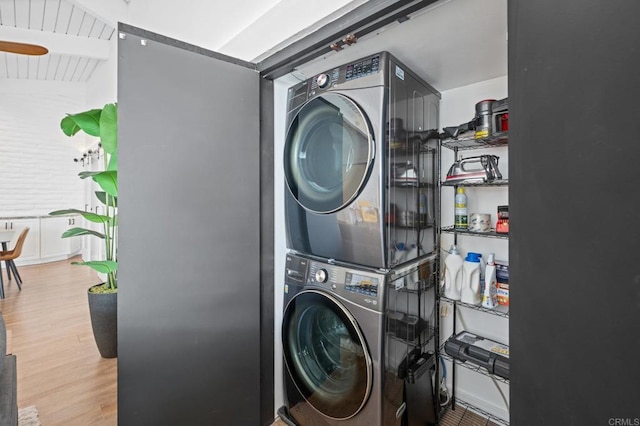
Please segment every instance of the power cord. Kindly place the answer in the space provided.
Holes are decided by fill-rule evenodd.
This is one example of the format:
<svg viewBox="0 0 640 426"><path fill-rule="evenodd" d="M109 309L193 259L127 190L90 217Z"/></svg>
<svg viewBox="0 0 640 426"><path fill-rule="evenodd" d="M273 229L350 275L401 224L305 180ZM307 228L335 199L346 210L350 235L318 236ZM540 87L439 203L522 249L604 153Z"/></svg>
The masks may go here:
<svg viewBox="0 0 640 426"><path fill-rule="evenodd" d="M451 398L448 390L446 386L446 365L442 357L440 357L441 364L443 373L439 388L439 403L441 407L446 407L449 403Z"/></svg>

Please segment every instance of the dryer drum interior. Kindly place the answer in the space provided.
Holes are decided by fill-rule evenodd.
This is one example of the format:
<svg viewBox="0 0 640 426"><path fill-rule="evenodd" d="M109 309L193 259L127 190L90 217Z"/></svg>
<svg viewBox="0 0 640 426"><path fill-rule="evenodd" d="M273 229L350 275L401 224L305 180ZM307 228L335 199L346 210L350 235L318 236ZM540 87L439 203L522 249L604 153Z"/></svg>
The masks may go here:
<svg viewBox="0 0 640 426"><path fill-rule="evenodd" d="M300 205L306 209L318 213L330 213L342 209L357 197L366 182L371 170L375 149L370 125L367 118L356 103L344 95L332 93L328 93L316 97L308 102L298 111L288 131L285 147L285 178L290 191Z"/></svg>
<svg viewBox="0 0 640 426"><path fill-rule="evenodd" d="M312 407L325 416L336 419L347 419L356 415L366 403L372 388L372 361L364 338L353 316L334 297L315 291L302 291L290 301L284 312L282 331L285 362L292 379L299 391Z"/></svg>

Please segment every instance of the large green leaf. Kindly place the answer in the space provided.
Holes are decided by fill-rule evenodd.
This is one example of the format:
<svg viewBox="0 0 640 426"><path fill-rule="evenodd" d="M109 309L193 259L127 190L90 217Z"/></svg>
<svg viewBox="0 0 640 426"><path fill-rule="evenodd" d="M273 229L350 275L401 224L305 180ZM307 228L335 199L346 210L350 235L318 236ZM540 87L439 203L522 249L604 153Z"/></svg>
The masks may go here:
<svg viewBox="0 0 640 426"><path fill-rule="evenodd" d="M117 171L113 170L109 170L100 173L93 176L93 180L108 194L117 198L118 192Z"/></svg>
<svg viewBox="0 0 640 426"><path fill-rule="evenodd" d="M67 238L76 236L93 235L102 239L106 238L105 237L102 233L92 230L83 228L71 228L66 231L62 234L62 238Z"/></svg>
<svg viewBox="0 0 640 426"><path fill-rule="evenodd" d="M106 104L103 108L99 123L100 129L100 136L102 147L106 153L113 154L117 152L117 105L112 103L113 104Z"/></svg>
<svg viewBox="0 0 640 426"><path fill-rule="evenodd" d="M80 130L82 130L89 135L99 137L100 135L100 117L103 109L94 109L76 114L68 114L61 122L61 130L68 136L73 136Z"/></svg>
<svg viewBox="0 0 640 426"><path fill-rule="evenodd" d="M105 223L109 223L112 219L108 216L95 214L95 213L85 211L77 209L67 209L65 210L60 210L48 213L50 214L48 215L55 216L69 214L80 214L86 219L92 222L104 224Z"/></svg>
<svg viewBox="0 0 640 426"><path fill-rule="evenodd" d="M110 261L106 260L104 261L98 261L76 262L72 262L73 265L83 265L88 266L100 273L106 274L111 273L117 271L117 261Z"/></svg>
<svg viewBox="0 0 640 426"><path fill-rule="evenodd" d="M105 192L114 197L118 195L117 171L113 170L106 170L108 171L96 172L85 171L78 174L83 179L90 177L102 188Z"/></svg>
<svg viewBox="0 0 640 426"><path fill-rule="evenodd" d="M107 205L106 193L102 191L96 191L95 194L99 201L100 201L105 205ZM109 207L116 207L117 209L117 197L111 196L109 198Z"/></svg>

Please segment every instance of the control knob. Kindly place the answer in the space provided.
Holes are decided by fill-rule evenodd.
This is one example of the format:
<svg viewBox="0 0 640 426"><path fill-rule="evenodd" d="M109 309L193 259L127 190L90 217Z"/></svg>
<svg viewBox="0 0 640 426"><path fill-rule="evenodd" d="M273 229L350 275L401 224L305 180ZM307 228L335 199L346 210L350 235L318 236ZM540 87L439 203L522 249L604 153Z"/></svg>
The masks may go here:
<svg viewBox="0 0 640 426"><path fill-rule="evenodd" d="M330 79L329 75L327 74L320 74L317 78L317 84L319 88L325 88L329 85Z"/></svg>
<svg viewBox="0 0 640 426"><path fill-rule="evenodd" d="M315 280L318 282L322 283L326 282L328 278L328 274L326 270L324 269L320 269L316 271L315 276Z"/></svg>

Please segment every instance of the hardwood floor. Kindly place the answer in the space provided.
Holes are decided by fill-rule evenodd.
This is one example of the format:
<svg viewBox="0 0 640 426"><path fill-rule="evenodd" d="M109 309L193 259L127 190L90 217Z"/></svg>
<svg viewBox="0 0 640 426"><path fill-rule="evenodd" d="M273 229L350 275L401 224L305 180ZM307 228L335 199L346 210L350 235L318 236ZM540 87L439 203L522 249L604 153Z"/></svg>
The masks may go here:
<svg viewBox="0 0 640 426"><path fill-rule="evenodd" d="M23 280L22 291L18 291L15 281L8 282L3 269L6 299L0 301L0 309L7 326L9 351L17 356L18 404L20 408L32 405L38 406L42 426L52 426L117 425L117 359L102 359L98 351L93 338L88 310L87 287L100 281L96 274L88 267L70 265L71 260L39 265L18 267Z"/></svg>

